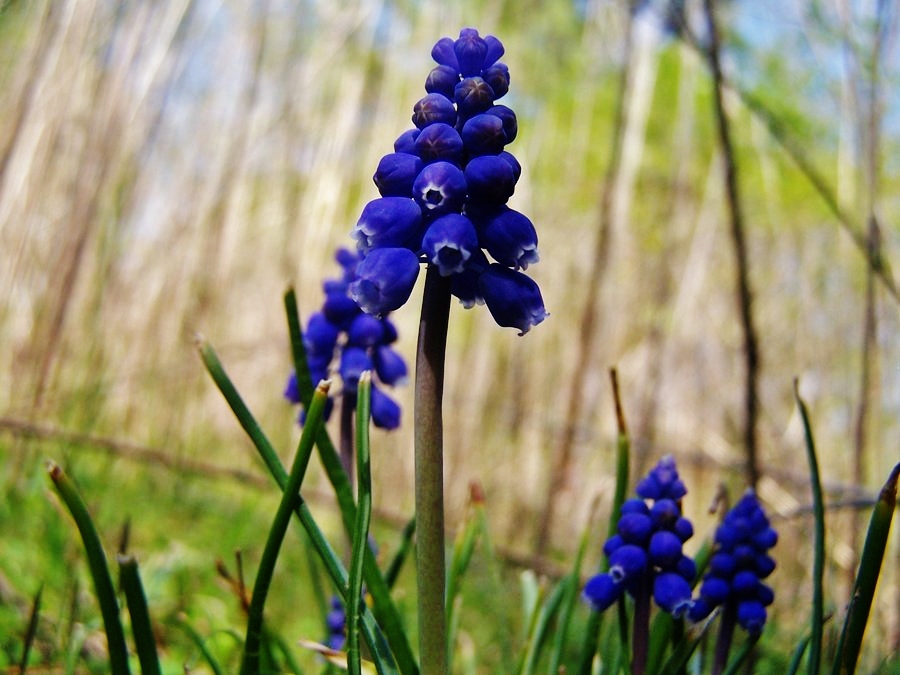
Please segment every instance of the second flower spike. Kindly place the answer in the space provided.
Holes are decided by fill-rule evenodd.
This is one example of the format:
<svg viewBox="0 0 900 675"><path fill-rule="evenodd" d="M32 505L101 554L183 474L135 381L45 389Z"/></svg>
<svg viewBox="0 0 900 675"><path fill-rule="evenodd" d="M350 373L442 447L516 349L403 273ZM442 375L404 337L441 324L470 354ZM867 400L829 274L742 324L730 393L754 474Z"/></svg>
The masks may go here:
<svg viewBox="0 0 900 675"><path fill-rule="evenodd" d="M401 307L410 296L420 264L435 265L442 276L450 276L452 293L467 307L485 303L498 325L517 328L521 335L548 317L538 285L520 271L539 261L537 232L528 218L507 206L522 170L519 162L505 149L518 135L516 115L509 107L494 103L509 91L509 68L497 60L505 53L501 42L493 36L482 37L474 28L464 28L457 39L441 38L431 52L438 64L425 79L426 95L413 106L412 120L414 127L395 140L393 151L382 158L372 179L382 196L366 205L352 233L363 260L357 269L357 279L350 285L350 294L365 312L378 316Z"/></svg>

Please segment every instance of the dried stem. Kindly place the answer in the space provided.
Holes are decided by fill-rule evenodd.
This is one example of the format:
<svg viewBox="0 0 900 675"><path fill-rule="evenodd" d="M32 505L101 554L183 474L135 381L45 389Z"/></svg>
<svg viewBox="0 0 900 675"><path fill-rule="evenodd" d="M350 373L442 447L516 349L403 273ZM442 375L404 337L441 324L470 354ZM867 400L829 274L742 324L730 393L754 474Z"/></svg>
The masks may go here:
<svg viewBox="0 0 900 675"><path fill-rule="evenodd" d="M752 307L752 294L749 277L749 265L744 222L737 180L737 165L731 137L731 131L723 100L723 78L719 56L720 44L713 6L713 0L704 0L710 42L707 54L714 81L714 107L718 134L725 167L725 188L730 220L730 227L736 265L738 305L744 342L745 376L744 401L745 414L743 435L746 457L745 473L748 484L755 489L760 477L757 436L758 404L758 384L760 365L760 357Z"/></svg>

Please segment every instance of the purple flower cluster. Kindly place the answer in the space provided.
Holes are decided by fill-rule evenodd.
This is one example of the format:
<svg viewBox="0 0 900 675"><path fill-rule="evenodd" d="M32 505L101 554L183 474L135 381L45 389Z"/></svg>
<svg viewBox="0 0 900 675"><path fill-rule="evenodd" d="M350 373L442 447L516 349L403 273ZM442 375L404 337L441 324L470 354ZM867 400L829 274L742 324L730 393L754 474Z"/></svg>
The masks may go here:
<svg viewBox="0 0 900 675"><path fill-rule="evenodd" d="M684 616L692 605L691 583L696 575L696 566L693 560L683 553L682 546L693 534L693 526L681 513L680 502L687 490L678 475L674 459L666 455L639 484L636 490L638 497L627 500L623 503L616 533L605 542L604 550L609 562L609 571L592 577L585 586L584 596L596 610L601 611L612 605L626 593L635 596L650 589L656 603L660 608L676 617Z"/></svg>
<svg viewBox="0 0 900 675"><path fill-rule="evenodd" d="M360 256L345 249L339 249L334 257L344 270L340 278L326 280L323 284L325 300L321 310L310 316L304 335L304 343L311 377L314 383L327 378L334 359L338 354L338 372L343 383L345 399L349 396L353 404L360 375L365 370L372 371L382 385L394 386L403 382L407 376L407 367L401 355L390 346L397 340L397 331L386 316L377 318L363 312L358 305L348 294L348 290L357 278L356 269L360 262ZM371 390L371 413L375 427L393 429L399 427L401 414L400 407L373 382ZM292 403L301 403L295 373L290 376L284 394ZM325 414L329 415L332 406L330 400Z"/></svg>
<svg viewBox="0 0 900 675"><path fill-rule="evenodd" d="M778 534L771 526L754 492L749 489L725 517L715 534L715 549L700 589L700 595L689 612L689 619L696 621L706 618L715 607L722 605L735 611L737 624L752 634L761 632L767 619L766 607L774 601L773 590L761 581L770 575L775 567L775 562L767 553L777 542Z"/></svg>
<svg viewBox="0 0 900 675"><path fill-rule="evenodd" d="M356 271L358 277L350 286L350 295L367 313L378 316L400 308L410 296L421 262L436 266L442 276L451 276L451 292L467 307L485 303L499 325L518 328L522 335L547 316L537 284L520 271L538 261L536 230L528 217L506 206L522 170L516 158L504 149L517 135L517 117L510 108L494 103L508 92L510 78L507 66L498 61L505 49L495 36L480 37L476 29L463 28L458 39L441 38L431 52L437 64L424 83L427 95L414 105L412 120L415 128L403 133L394 143L394 152L381 158L373 178L381 197L366 204L352 235L363 258Z"/></svg>

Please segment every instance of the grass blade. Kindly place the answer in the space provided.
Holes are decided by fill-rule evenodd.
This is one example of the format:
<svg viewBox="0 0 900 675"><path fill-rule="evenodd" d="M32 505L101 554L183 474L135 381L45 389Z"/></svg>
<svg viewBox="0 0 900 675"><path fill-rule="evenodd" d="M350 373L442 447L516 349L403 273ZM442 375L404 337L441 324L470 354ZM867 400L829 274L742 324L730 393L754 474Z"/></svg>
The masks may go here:
<svg viewBox="0 0 900 675"><path fill-rule="evenodd" d="M461 605L460 588L462 580L469 566L479 537L484 531L486 526L484 518L484 497L479 484L473 483L470 487L470 496L468 513L463 527L457 534L447 575L446 596L446 605L448 633L448 670L453 671L453 662L459 619L458 613Z"/></svg>
<svg viewBox="0 0 900 675"><path fill-rule="evenodd" d="M147 600L140 577L136 559L130 555L118 555L118 561L120 576L120 584L125 596L130 617L135 646L141 669L142 675L160 675L161 673L155 638L150 618Z"/></svg>
<svg viewBox="0 0 900 675"><path fill-rule="evenodd" d="M607 537L615 534L628 487L630 471L630 439L625 418L618 383L617 372L614 368L609 371L614 400L617 423L616 468L616 485L607 528ZM578 671L579 675L590 675L593 662L599 646L599 636L603 613L599 612L591 612L586 629ZM604 557L599 570L601 572L606 571L608 563Z"/></svg>
<svg viewBox="0 0 900 675"><path fill-rule="evenodd" d="M347 601L347 617L348 669L351 675L361 675L361 662L359 645L360 607L362 603L363 569L365 553L369 548L368 538L372 504L371 487L369 432L371 398L371 371L364 371L360 376L357 392L356 425L356 437L358 502L349 576L349 589Z"/></svg>
<svg viewBox="0 0 900 675"><path fill-rule="evenodd" d="M384 575L385 583L389 589L394 587L403 565L408 557L413 547L413 537L415 532L416 524L415 516L407 522L402 532L400 545Z"/></svg>
<svg viewBox="0 0 900 675"><path fill-rule="evenodd" d="M373 601L372 611L383 628L402 672L407 673L418 673L418 666L408 641L402 620L390 595L390 588L383 577L371 550L366 546L363 572L367 590ZM344 469L338 453L327 432L324 428L316 439L320 460L337 499L345 531L352 538L356 520L356 507L349 478ZM309 376L295 292L291 288L283 295L293 358L301 400L305 405L312 397L312 384Z"/></svg>
<svg viewBox="0 0 900 675"><path fill-rule="evenodd" d="M794 383L795 398L801 415L805 436L807 456L810 469L810 479L812 492L815 530L813 580L813 599L808 668L809 675L817 675L820 671L825 618L824 600L825 528L825 517L824 500L815 445L807 408L800 396L798 382L795 378Z"/></svg>
<svg viewBox="0 0 900 675"><path fill-rule="evenodd" d="M575 560L571 571L567 577L569 581L566 593L562 600L558 625L550 657L549 675L557 675L561 667L572 614L580 596L581 568L588 543L591 539L593 516L589 521L582 534ZM595 513L598 499L596 497L589 511L591 516Z"/></svg>
<svg viewBox="0 0 900 675"><path fill-rule="evenodd" d="M761 633L749 634L745 642L739 651L723 673L723 675L736 675L740 672L746 660L761 637Z"/></svg>
<svg viewBox="0 0 900 675"><path fill-rule="evenodd" d="M264 606L281 546L289 524L291 516L314 446L316 436L323 422L323 415L328 396L329 383L325 381L318 385L308 411L307 418L295 457L276 514L269 532L255 581L248 614L248 622L241 671L242 675L255 675L259 670L260 649Z"/></svg>
<svg viewBox="0 0 900 675"><path fill-rule="evenodd" d="M200 653L214 675L224 675L224 672L217 660L207 646L204 639L187 621L182 615L174 620L174 625L189 637Z"/></svg>
<svg viewBox="0 0 900 675"><path fill-rule="evenodd" d="M204 340L200 340L197 345L199 353L210 375L260 455L277 485L283 490L287 481L287 474L272 446L235 388L212 347ZM403 627L402 621L371 551L367 549L364 570L364 576L368 591L373 600L372 612L384 631L402 673L416 675L418 668ZM350 492L350 484L336 451L323 428L318 435L316 440L323 466L336 493L345 528L350 534L355 518L356 508ZM323 559L333 582L345 595L347 581L346 572L338 559L330 560ZM316 530L321 538L317 525L301 501L296 512L308 534ZM334 553L323 539L313 543L320 557ZM343 571L344 575L341 581L338 570Z"/></svg>
<svg viewBox="0 0 900 675"><path fill-rule="evenodd" d="M873 510L850 602L838 645L832 673L847 673L852 675L855 671L885 552L894 512L896 508L898 480L900 476L900 464L896 464L882 490Z"/></svg>
<svg viewBox="0 0 900 675"><path fill-rule="evenodd" d="M20 663L20 672L24 674L27 671L31 648L35 640L39 622L41 601L43 590L43 584L38 590L33 600L28 624L23 642L23 651Z"/></svg>
<svg viewBox="0 0 900 675"><path fill-rule="evenodd" d="M99 536L86 506L76 488L70 479L56 463L48 462L47 469L54 486L74 519L82 539L104 624L108 645L110 668L113 675L128 674L130 670L124 632L119 614L119 607L104 551Z"/></svg>
<svg viewBox="0 0 900 675"><path fill-rule="evenodd" d="M684 670L688 661L708 631L718 613L714 611L707 619L690 627L686 632L683 640L679 641L669 657L659 670L649 668L647 672L657 672L661 675L676 675Z"/></svg>

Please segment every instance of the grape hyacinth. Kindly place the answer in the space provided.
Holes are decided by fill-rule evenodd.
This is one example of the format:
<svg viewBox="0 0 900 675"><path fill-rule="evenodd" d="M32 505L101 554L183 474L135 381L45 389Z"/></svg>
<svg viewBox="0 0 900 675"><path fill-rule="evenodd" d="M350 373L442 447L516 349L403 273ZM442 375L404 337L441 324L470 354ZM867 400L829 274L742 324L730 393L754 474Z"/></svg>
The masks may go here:
<svg viewBox="0 0 900 675"><path fill-rule="evenodd" d="M639 484L636 490L638 497L627 500L623 503L616 533L606 541L603 550L609 561L609 571L595 576L588 581L584 590L584 596L596 611L604 611L627 593L634 598L649 588L656 603L660 608L676 617L684 616L691 607L691 583L696 575L696 567L692 559L683 553L682 546L693 534L692 523L681 514L680 501L687 489L679 478L674 459L667 455Z"/></svg>
<svg viewBox="0 0 900 675"><path fill-rule="evenodd" d="M363 258L349 287L350 295L366 313L378 316L397 309L408 300L422 262L437 268L442 277L450 277L450 291L467 308L484 303L500 326L517 328L522 335L547 317L538 285L521 271L539 260L535 227L527 217L507 206L522 169L517 160L504 148L517 137L517 117L509 107L494 103L508 92L510 80L508 66L498 61L505 49L495 36L481 37L476 29L464 28L456 40L446 37L438 41L431 53L437 64L425 80L426 95L413 106L413 129L403 133L394 144L394 151L381 159L373 177L381 197L366 204L352 234Z"/></svg>
<svg viewBox="0 0 900 675"><path fill-rule="evenodd" d="M342 599L339 596L335 595L331 597L330 608L326 616L326 622L327 636L325 640L325 645L331 649L337 651L343 650L346 640L347 621L346 610Z"/></svg>
<svg viewBox="0 0 900 675"><path fill-rule="evenodd" d="M345 249L339 249L334 257L344 272L340 278L326 280L323 284L325 299L321 310L310 316L304 335L304 342L311 378L315 382L329 377L333 362L337 359L337 371L343 383L343 400L355 409L355 396L360 374L365 370L372 370L380 384L393 387L405 381L408 373L406 364L401 355L390 346L397 340L397 330L386 316L377 318L363 312L358 305L348 294L348 287L356 281L360 256ZM401 418L400 406L373 382L371 390L371 409L373 422L377 427L389 430L398 428ZM294 404L301 403L295 374L291 373L283 395ZM330 400L326 420L334 404ZM302 424L304 415L302 411L300 419Z"/></svg>
<svg viewBox="0 0 900 675"><path fill-rule="evenodd" d="M761 633L767 618L766 608L775 600L772 589L762 582L775 569L775 562L767 553L777 542L778 534L771 526L754 492L749 489L725 517L715 534L715 549L710 559L709 570L704 576L699 595L689 613L689 618L694 621L704 620L717 606L724 606L723 627L729 622L736 623L751 634Z"/></svg>

